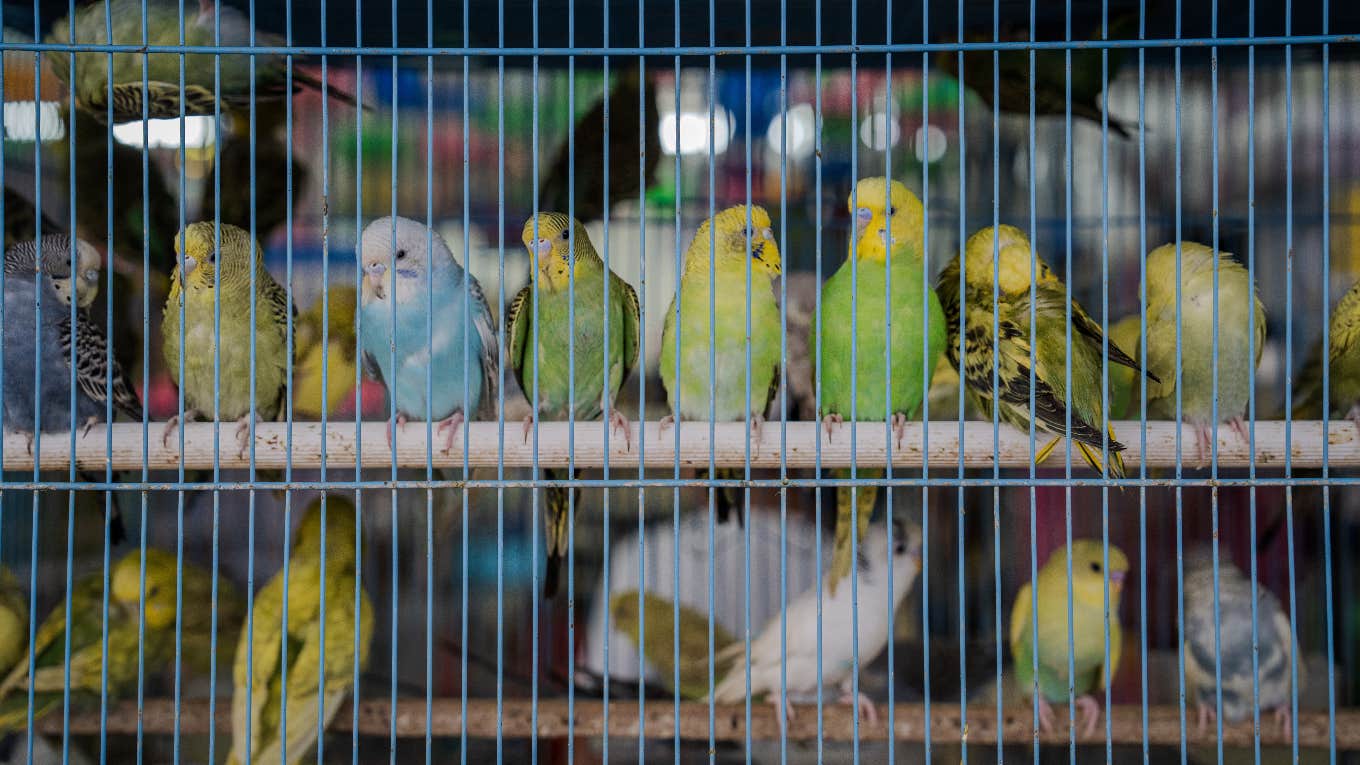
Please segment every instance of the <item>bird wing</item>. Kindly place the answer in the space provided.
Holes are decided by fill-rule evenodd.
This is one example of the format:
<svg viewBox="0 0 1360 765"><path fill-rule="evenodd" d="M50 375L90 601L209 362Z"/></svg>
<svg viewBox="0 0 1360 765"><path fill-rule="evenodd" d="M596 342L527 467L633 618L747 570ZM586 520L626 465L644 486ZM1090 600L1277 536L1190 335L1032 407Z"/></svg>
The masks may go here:
<svg viewBox="0 0 1360 765"><path fill-rule="evenodd" d="M233 740L231 758L243 764L248 758L246 753L255 749L255 743L270 733L265 731L262 717L278 667L280 656L280 641L282 637L281 602L285 587L285 581L280 573L259 592L254 601L249 629L241 629L233 669L234 692L232 702L232 720Z"/></svg>
<svg viewBox="0 0 1360 765"><path fill-rule="evenodd" d="M494 319L479 283L470 272L465 271L466 282L473 305L472 321L481 342L481 355L479 359L483 378L482 402L479 412L483 419L496 419L496 386L499 379L499 347Z"/></svg>
<svg viewBox="0 0 1360 765"><path fill-rule="evenodd" d="M1024 657L1019 656L1020 648L1028 644L1030 621L1033 606L1032 583L1026 583L1017 594L1012 604L1008 634L1010 647L1014 658L1017 663Z"/></svg>
<svg viewBox="0 0 1360 765"><path fill-rule="evenodd" d="M142 419L142 406L140 400L127 381L119 362L109 354L107 338L98 322L93 320L84 310L78 310L76 314L75 336L76 350L76 380L81 390L94 401L103 403L111 396L115 409L131 419ZM59 333L63 358L69 363L71 354L72 330L69 315L63 315L59 323Z"/></svg>
<svg viewBox="0 0 1360 765"><path fill-rule="evenodd" d="M1333 311L1333 317L1329 331L1329 356L1331 364L1336 364L1344 357L1360 351L1360 282L1346 293ZM1258 354L1260 348L1263 343L1258 343Z"/></svg>
<svg viewBox="0 0 1360 765"><path fill-rule="evenodd" d="M624 372L620 379L621 388L628 375L637 363L640 345L641 328L640 307L636 291L632 286L611 271L612 286L620 291L623 298L624 313L623 330L623 350Z"/></svg>
<svg viewBox="0 0 1360 765"><path fill-rule="evenodd" d="M526 312L533 287L532 282L518 292L508 307L506 320L508 361L515 379L521 390L525 390L524 368L528 342L529 324L529 317ZM525 394L526 398L530 395L526 390Z"/></svg>

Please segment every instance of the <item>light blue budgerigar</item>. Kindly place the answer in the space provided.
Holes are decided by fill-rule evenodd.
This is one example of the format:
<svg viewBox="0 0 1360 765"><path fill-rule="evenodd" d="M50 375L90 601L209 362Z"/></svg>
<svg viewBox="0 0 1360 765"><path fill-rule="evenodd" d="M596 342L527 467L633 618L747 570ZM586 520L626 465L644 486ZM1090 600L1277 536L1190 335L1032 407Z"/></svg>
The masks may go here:
<svg viewBox="0 0 1360 765"><path fill-rule="evenodd" d="M361 234L360 253L365 274L362 288L360 341L367 373L384 384L395 405L398 427L410 419L425 419L427 412L438 423L437 434L445 436L445 449L451 449L458 426L465 420L464 407L485 416L494 416L495 383L498 378L498 349L494 321L477 280L459 264L441 236L418 221L400 217L382 217L369 224Z"/></svg>
<svg viewBox="0 0 1360 765"><path fill-rule="evenodd" d="M1256 592L1257 666L1259 684L1254 692L1252 613L1252 582L1229 559L1225 551L1220 551L1218 566L1218 624L1216 645L1213 559L1209 547L1199 547L1186 554L1184 565L1185 621L1183 632L1186 684L1198 710L1198 725L1202 735L1217 715L1218 693L1221 689L1224 722L1230 724L1252 719L1254 706L1259 703L1263 718L1269 710L1286 735L1292 735L1291 697L1295 635L1289 619L1275 595L1258 583Z"/></svg>

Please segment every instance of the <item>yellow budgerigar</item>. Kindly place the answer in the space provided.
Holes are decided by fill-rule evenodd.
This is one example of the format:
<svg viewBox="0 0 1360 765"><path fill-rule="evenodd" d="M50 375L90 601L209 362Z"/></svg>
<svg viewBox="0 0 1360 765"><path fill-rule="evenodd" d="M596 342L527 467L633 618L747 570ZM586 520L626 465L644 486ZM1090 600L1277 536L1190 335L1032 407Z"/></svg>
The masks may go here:
<svg viewBox="0 0 1360 765"><path fill-rule="evenodd" d="M322 413L333 414L355 387L357 358L356 353L355 322L357 291L351 284L331 284L326 295L316 301L310 309L300 315L295 326L295 357L293 388L293 411L296 418L320 419Z"/></svg>
<svg viewBox="0 0 1360 765"><path fill-rule="evenodd" d="M288 563L287 578L282 570L257 593L247 630L243 629L236 647L232 712L233 743L228 763L298 763L308 756L317 740L318 720L327 725L350 692L356 667L361 671L366 665L374 629L373 603L361 589L356 607L355 574L359 565L355 507L346 499L333 495L315 500L303 516ZM282 662L281 647L286 649L286 667ZM280 712L286 702L286 723ZM284 617L285 601L287 608L286 635Z"/></svg>
<svg viewBox="0 0 1360 765"><path fill-rule="evenodd" d="M174 240L178 259L163 314L163 357L173 381L182 388L185 404L184 421L216 413L220 421L238 420L237 437L245 453L251 418L273 420L283 412L287 398L288 324L291 307L286 291L271 277L264 264L263 250L244 229L222 223L218 251L216 227L210 221L190 224ZM167 425L162 440L167 445L181 419L175 416ZM181 310L185 351L181 360ZM254 391L251 385L251 361L254 365ZM220 363L220 376L215 375L215 363ZM252 301L251 282L253 273L255 293Z"/></svg>
<svg viewBox="0 0 1360 765"><path fill-rule="evenodd" d="M1200 463L1207 461L1213 439L1209 426L1214 425L1215 403L1218 421L1228 422L1244 441L1248 440L1243 418L1249 402L1253 370L1260 361L1265 342L1266 316L1248 272L1230 253L1218 252L1202 244L1188 241L1161 245L1149 253L1146 264L1147 343L1145 367L1161 381L1148 387L1148 410L1150 419L1176 419L1178 397L1180 417L1194 428ZM1179 397L1177 393L1177 339L1178 302L1180 329L1179 346L1180 360ZM1213 300L1217 270L1217 305Z"/></svg>
<svg viewBox="0 0 1360 765"><path fill-rule="evenodd" d="M1051 731L1056 720L1049 704L1067 700L1070 685L1077 697L1076 704L1082 711L1085 734L1094 732L1101 710L1092 692L1105 688L1117 672L1121 656L1122 630L1118 618L1120 598L1129 563L1125 553L1111 544L1107 552L1099 539L1077 539L1071 544L1070 582L1067 546L1054 551L1038 571L1037 590L1028 582L1018 593L1011 608L1009 643L1018 684L1027 696L1037 687L1037 700L1042 728ZM1106 585L1108 581L1108 665L1106 659ZM1069 663L1074 674L1069 679ZM1069 655L1069 630L1072 650Z"/></svg>

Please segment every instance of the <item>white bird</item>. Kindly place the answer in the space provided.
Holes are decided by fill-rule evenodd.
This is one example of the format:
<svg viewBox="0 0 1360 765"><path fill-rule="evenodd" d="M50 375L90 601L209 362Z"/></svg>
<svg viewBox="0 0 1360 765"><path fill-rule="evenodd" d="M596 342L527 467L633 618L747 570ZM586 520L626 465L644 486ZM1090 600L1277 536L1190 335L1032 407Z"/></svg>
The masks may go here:
<svg viewBox="0 0 1360 765"><path fill-rule="evenodd" d="M863 694L854 694L853 590L858 598L858 666L867 666L883 651L893 631L887 601L890 585L894 614L920 571L921 545L920 530L894 520L891 580L888 576L887 526L874 526L860 544L857 588L839 586L832 595L829 569L824 576L820 588L822 611L821 651L822 685L840 686L842 703L855 705L857 712L874 724L878 718L874 704ZM788 701L815 696L818 685L817 589L809 589L787 606L786 674ZM781 677L781 618L777 613L750 644L750 695L764 695L778 707ZM738 641L721 650L715 660L731 667L711 693L716 703L738 703L747 697L744 641ZM791 720L795 715L791 703L780 710Z"/></svg>

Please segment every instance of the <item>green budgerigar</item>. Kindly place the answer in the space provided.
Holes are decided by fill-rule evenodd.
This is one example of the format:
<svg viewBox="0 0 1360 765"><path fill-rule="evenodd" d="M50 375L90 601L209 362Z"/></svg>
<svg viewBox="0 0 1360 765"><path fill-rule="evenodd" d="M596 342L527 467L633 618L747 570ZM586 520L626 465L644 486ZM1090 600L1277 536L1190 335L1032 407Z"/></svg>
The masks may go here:
<svg viewBox="0 0 1360 765"><path fill-rule="evenodd" d="M1055 720L1050 704L1067 700L1069 691L1069 662L1073 668L1077 706L1083 711L1085 735L1094 733L1101 709L1092 693L1107 686L1119 668L1123 636L1118 613L1124 579L1130 569L1126 555L1112 544L1108 549L1108 577L1105 551L1101 540L1079 539L1071 544L1071 616L1072 650L1069 655L1068 547L1054 551L1039 570L1037 590L1031 582L1024 585L1015 598L1010 614L1009 644L1019 687L1028 696L1035 685L1034 613L1038 607L1037 700L1042 728L1052 730ZM1109 661L1106 665L1105 580L1109 579Z"/></svg>
<svg viewBox="0 0 1360 765"><path fill-rule="evenodd" d="M176 620L180 621L182 670L206 674L211 665L210 642L215 631L220 645L239 628L242 611L238 594L226 580L217 579L216 612L211 607L214 577L207 571L186 561L180 570L175 553L149 547L145 557L145 590L142 586L142 555L136 549L119 559L109 570L108 664L103 661L103 571L91 573L75 583L66 603L57 606L38 627L32 648L33 720L61 707L66 683L67 606L70 611L70 692L73 709L95 708L99 704L103 670L107 670L106 694L111 701L131 696L137 689L140 659L148 676L174 671ZM24 653L0 684L0 731L14 731L28 724L29 653ZM182 613L177 611L177 572L182 569L182 602L187 606ZM138 638L144 627L144 643Z"/></svg>
<svg viewBox="0 0 1360 765"><path fill-rule="evenodd" d="M1328 375L1327 408L1331 417L1345 417L1352 421L1360 433L1360 281L1342 297L1332 311L1329 326L1327 360L1329 367ZM1320 340L1311 351L1300 375L1295 395L1294 417L1309 417L1321 419L1323 406L1322 344Z"/></svg>
<svg viewBox="0 0 1360 765"><path fill-rule="evenodd" d="M1213 425L1216 401L1218 420L1228 422L1245 442L1248 436L1242 419L1249 402L1253 369L1259 364L1265 343L1266 315L1247 270L1229 253L1216 252L1203 244L1188 242L1163 244L1150 252L1146 260L1147 344L1144 366L1161 381L1148 387L1149 418L1172 419L1177 418L1177 304L1180 300L1180 417L1195 429L1200 464L1207 460L1213 440L1209 425ZM1214 302L1215 265L1217 269L1217 307ZM1215 364L1215 326L1218 332ZM1181 261L1178 287L1177 258Z"/></svg>
<svg viewBox="0 0 1360 765"><path fill-rule="evenodd" d="M676 606L670 599L650 591L643 593L645 619L639 619L638 591L631 590L615 593L610 600L614 629L627 635L644 655L645 659L656 672L657 680L674 692L677 666L679 679L678 694L684 700L702 700L709 694L709 621L706 615L685 605ZM735 638L718 624L712 624L715 655L736 642ZM721 678L732 661L715 658L714 674ZM676 664L676 613L678 609L679 665ZM645 636L642 628L645 623Z"/></svg>
<svg viewBox="0 0 1360 765"><path fill-rule="evenodd" d="M738 205L725 209L701 225L689 245L675 298L665 316L660 352L660 373L672 414L662 419L663 429L677 419L725 422L750 420L751 439L758 444L765 413L777 392L780 375L780 313L773 284L783 268L768 213L763 207ZM718 491L717 514L721 522L740 504L736 492ZM718 469L715 479L742 478L740 470ZM750 275L750 330L747 334L747 271ZM750 380L746 375L748 349L750 360ZM717 384L710 390L710 371Z"/></svg>
<svg viewBox="0 0 1360 765"><path fill-rule="evenodd" d="M1011 225L984 228L971 236L965 245L966 283L962 301L959 290L961 260L957 255L939 276L936 285L950 332L945 354L965 378L972 398L990 419L995 404L1001 420L1027 432L1030 424L1031 329L1034 337L1034 423L1037 429L1057 436L1035 454L1035 464L1042 463L1063 436L1070 437L1083 457L1097 472L1103 472L1102 443L1109 447L1108 475L1122 478L1126 472L1119 453L1125 448L1106 427L1101 375L1104 341L1102 329L1078 303L1068 298L1067 288L1042 259L1034 258L1038 268L1031 273L1032 248L1024 233ZM1138 363L1112 342L1108 344L1108 362L1140 370ZM959 358L959 318L966 305L964 359ZM1071 390L1067 384L1069 303L1071 308ZM993 390L994 355L998 390ZM999 334L993 337L993 321L999 325ZM1071 429L1067 425L1069 397ZM1035 315L1033 327L1030 320L1031 306Z"/></svg>
<svg viewBox="0 0 1360 765"><path fill-rule="evenodd" d="M521 238L532 259L531 282L519 291L508 308L506 322L510 365L523 392L541 415L552 419L597 420L609 409L610 424L632 446L629 421L613 403L637 360L640 334L638 297L632 287L606 266L595 250L583 225L561 213L543 212L525 222ZM562 561L568 552L570 499L569 488L555 487L546 490L547 567L544 593L550 597L558 590ZM527 442L533 423L533 414L524 419L524 435ZM564 471L546 470L545 478L563 478ZM609 292L606 312L605 284Z"/></svg>
<svg viewBox="0 0 1360 765"><path fill-rule="evenodd" d="M847 203L857 224L845 263L822 287L823 324L819 343L814 325L808 347L814 349L823 422L829 439L839 423L850 416L862 421L890 421L899 447L907 420L915 417L944 346L946 329L942 308L923 271L924 213L921 203L901 182L875 177L860 180ZM870 522L877 491L876 486L838 488L836 537L829 587L834 595L837 582L849 572L853 563L852 531L861 539ZM859 477L878 477L881 470L860 470Z"/></svg>
<svg viewBox="0 0 1360 765"><path fill-rule="evenodd" d="M247 761L296 764L308 756L317 740L319 719L327 726L350 691L356 669L366 668L374 627L373 605L367 593L360 589L356 610L356 570L359 565L355 507L346 499L333 495L326 498L323 522L322 498L317 498L306 511L295 538L286 578L282 570L256 594L251 617L236 644L232 709L233 741L228 763L236 765ZM286 724L286 735L280 735L280 724ZM286 668L280 650L286 649ZM281 712L285 701L286 723Z"/></svg>
<svg viewBox="0 0 1360 765"><path fill-rule="evenodd" d="M287 385L289 314L296 314L283 287L273 280L264 264L262 248L242 228L222 223L220 253L215 242L215 226L211 221L189 224L174 240L179 257L163 313L162 346L164 361L173 381L182 388L185 403L184 422L202 415L213 416L215 403L221 407L216 417L223 421L238 421L237 435L242 454L247 450L251 418L272 420L283 414L289 394ZM179 416L170 419L162 436L166 445L181 420ZM181 309L184 316L183 380L180 376ZM220 377L215 377L215 358L220 350ZM215 326L215 305L220 301L220 324ZM253 360L255 389L252 401L251 375ZM251 275L254 274L255 300L251 294ZM252 301L255 315L251 324Z"/></svg>

